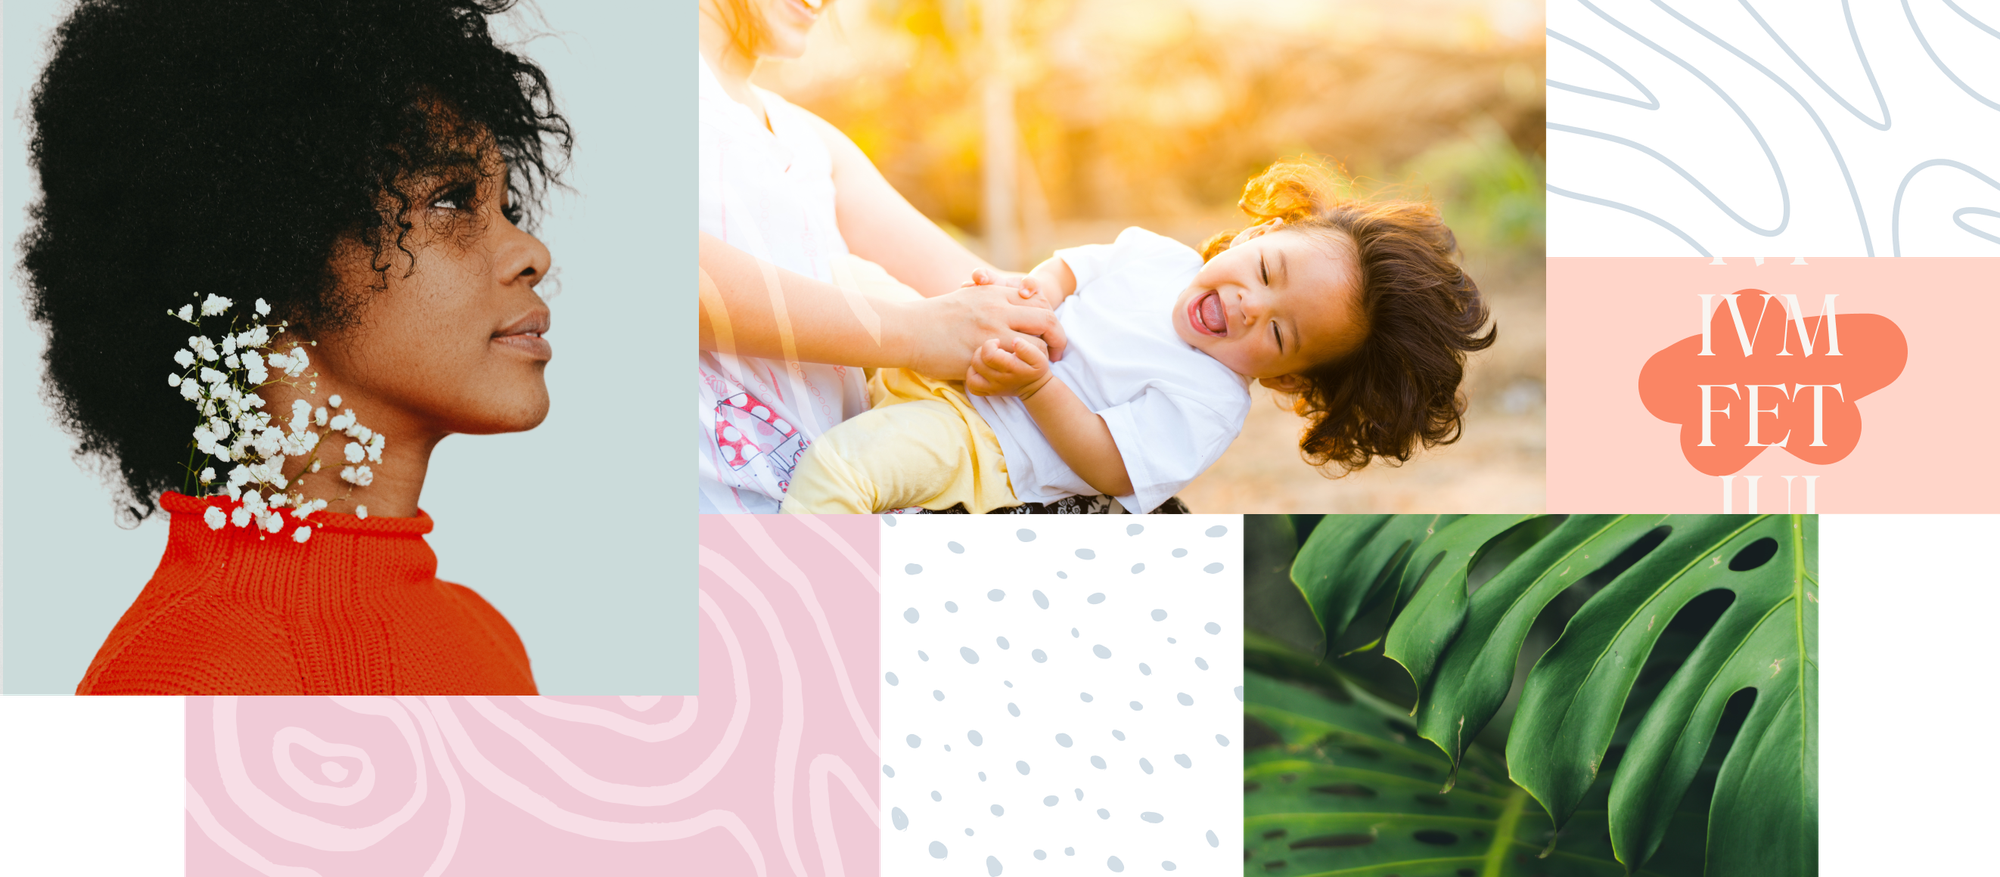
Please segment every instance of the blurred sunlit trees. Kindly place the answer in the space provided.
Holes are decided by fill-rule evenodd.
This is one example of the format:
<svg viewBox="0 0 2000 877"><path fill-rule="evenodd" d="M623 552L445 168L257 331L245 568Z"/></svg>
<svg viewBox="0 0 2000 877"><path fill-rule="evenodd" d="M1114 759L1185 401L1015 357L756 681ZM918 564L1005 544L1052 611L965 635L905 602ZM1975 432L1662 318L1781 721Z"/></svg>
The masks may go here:
<svg viewBox="0 0 2000 877"><path fill-rule="evenodd" d="M827 119L855 140L905 196L932 218L974 237L982 228L982 161L992 137L1012 137L1018 154L1015 203L1031 250L1055 222L1217 215L1234 203L1244 181L1275 159L1313 152L1339 161L1371 188L1384 183L1434 196L1468 245L1539 250L1542 230L1543 60L1539 7L1502 0L1262 0L1006 0L1010 50L997 54L983 32L980 0L839 0L806 59L760 72L760 81ZM982 109L982 91L994 71L1003 71L1014 92L1014 132L990 131Z"/></svg>

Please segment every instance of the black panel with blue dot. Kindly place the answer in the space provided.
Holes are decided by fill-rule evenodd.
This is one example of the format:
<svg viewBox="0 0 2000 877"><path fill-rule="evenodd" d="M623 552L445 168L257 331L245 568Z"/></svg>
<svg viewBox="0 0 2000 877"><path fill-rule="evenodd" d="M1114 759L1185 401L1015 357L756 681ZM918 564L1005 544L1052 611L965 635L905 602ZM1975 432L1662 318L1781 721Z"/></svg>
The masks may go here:
<svg viewBox="0 0 2000 877"><path fill-rule="evenodd" d="M884 842L884 873L1226 873L1238 869L1237 853L1221 842L1237 832L1241 774L1234 736L1240 725L1240 519L1038 519L1037 523L979 517L886 517L882 534L884 621L882 629Z"/></svg>

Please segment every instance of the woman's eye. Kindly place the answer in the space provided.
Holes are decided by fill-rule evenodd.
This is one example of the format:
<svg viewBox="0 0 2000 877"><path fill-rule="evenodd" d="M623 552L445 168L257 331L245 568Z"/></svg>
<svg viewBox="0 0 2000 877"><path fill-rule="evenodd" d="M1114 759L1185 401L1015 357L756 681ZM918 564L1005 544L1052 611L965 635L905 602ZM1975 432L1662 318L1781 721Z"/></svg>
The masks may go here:
<svg viewBox="0 0 2000 877"><path fill-rule="evenodd" d="M457 189L448 192L435 199L432 203L432 207L440 209L453 210L459 210L466 209L470 204L472 200L470 191L462 189Z"/></svg>
<svg viewBox="0 0 2000 877"><path fill-rule="evenodd" d="M1259 261L1260 279L1263 284L1267 286L1269 285L1267 268L1264 258L1260 255Z"/></svg>
<svg viewBox="0 0 2000 877"><path fill-rule="evenodd" d="M1283 345L1282 336L1276 323L1272 322L1272 330L1274 338L1281 353L1283 352Z"/></svg>

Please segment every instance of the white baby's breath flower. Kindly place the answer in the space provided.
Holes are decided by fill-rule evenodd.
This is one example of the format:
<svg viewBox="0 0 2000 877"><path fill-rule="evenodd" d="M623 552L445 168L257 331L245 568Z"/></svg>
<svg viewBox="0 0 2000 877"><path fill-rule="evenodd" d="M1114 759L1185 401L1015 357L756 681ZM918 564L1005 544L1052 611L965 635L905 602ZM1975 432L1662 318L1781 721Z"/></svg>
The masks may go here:
<svg viewBox="0 0 2000 877"><path fill-rule="evenodd" d="M356 515L358 518L365 519L368 517L368 511L366 505L357 505L356 510Z"/></svg>
<svg viewBox="0 0 2000 877"><path fill-rule="evenodd" d="M231 523L269 533L281 532L287 508L297 521L327 506L328 500L306 498L283 474L288 458L299 457L306 472L315 473L324 468L315 451L329 433L345 433L340 456L347 463L339 473L343 481L361 488L372 484L373 470L367 463L380 463L385 437L360 423L356 411L340 409L341 396L330 395L328 407L316 407L304 398L290 401L288 419L265 410L267 402L257 391L274 381L299 386L284 378L302 378L308 396L318 390L305 345L293 340L282 352L270 350L274 337L284 332L288 323L265 324L256 320L272 313L268 301L258 298L250 322L234 317L230 332L214 336L190 335L185 349L175 352L175 363L193 373L170 374L168 383L197 408L202 419L191 431L191 445L209 461L230 465L220 480L215 467L204 466L196 476L206 496L225 495L237 504L233 511L213 506L203 519L216 529ZM205 300L169 313L199 328L203 317L219 316L234 306L230 299L210 294ZM304 543L312 530L301 525L293 537Z"/></svg>
<svg viewBox="0 0 2000 877"><path fill-rule="evenodd" d="M329 396L329 404L331 407L338 408L341 404L341 396L337 394Z"/></svg>
<svg viewBox="0 0 2000 877"><path fill-rule="evenodd" d="M297 528L293 535L294 542L303 543L307 542L311 535L311 527L302 525Z"/></svg>

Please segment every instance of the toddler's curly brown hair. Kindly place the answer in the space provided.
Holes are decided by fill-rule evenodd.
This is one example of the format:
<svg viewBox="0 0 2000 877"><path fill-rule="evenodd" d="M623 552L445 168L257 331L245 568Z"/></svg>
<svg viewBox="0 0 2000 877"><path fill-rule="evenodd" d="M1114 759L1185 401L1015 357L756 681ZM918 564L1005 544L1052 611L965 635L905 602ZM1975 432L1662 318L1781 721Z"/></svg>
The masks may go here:
<svg viewBox="0 0 2000 877"><path fill-rule="evenodd" d="M1466 398L1460 390L1466 353L1491 347L1498 335L1478 286L1457 263L1457 240L1432 204L1413 200L1352 198L1342 193L1352 182L1323 162L1308 159L1280 161L1247 183L1239 207L1259 224L1278 219L1290 230L1322 235L1349 251L1359 280L1358 317L1367 334L1355 349L1298 374L1303 384L1289 394L1293 410L1308 420L1300 439L1301 454L1317 468L1338 467L1342 475L1365 467L1376 458L1404 463L1419 449L1453 443L1460 437ZM1217 233L1200 248L1204 261L1229 248L1241 229Z"/></svg>

